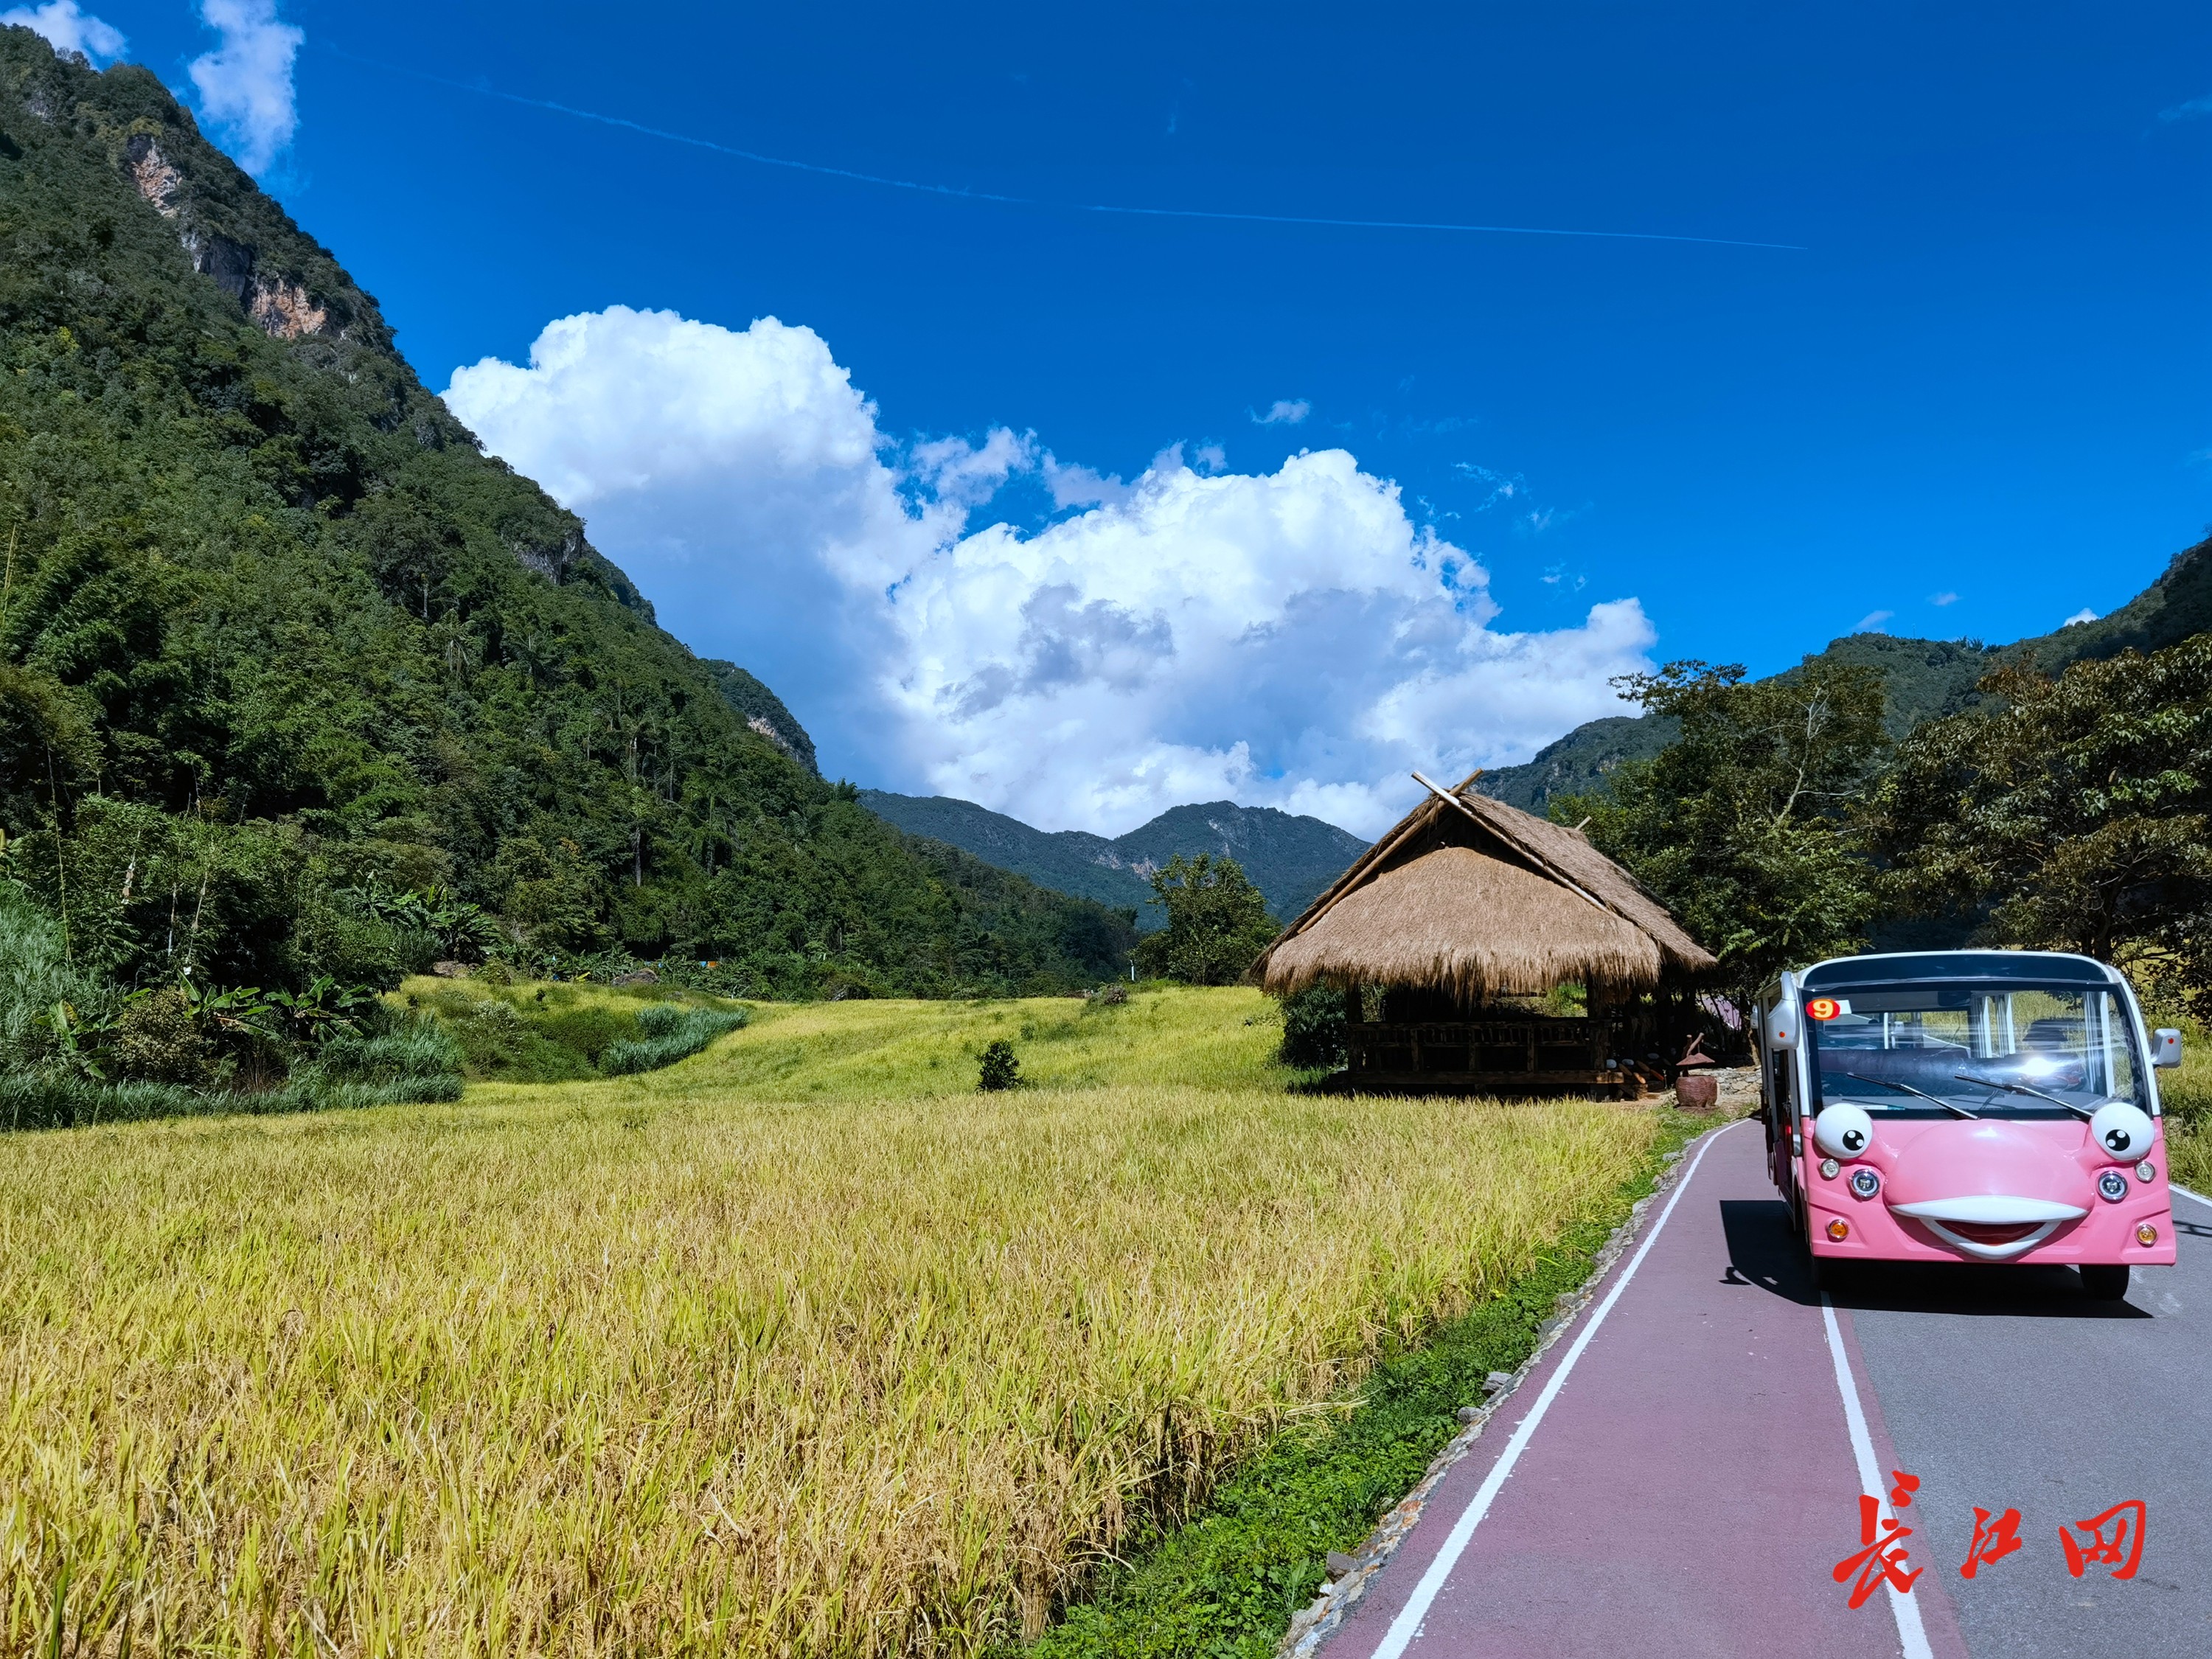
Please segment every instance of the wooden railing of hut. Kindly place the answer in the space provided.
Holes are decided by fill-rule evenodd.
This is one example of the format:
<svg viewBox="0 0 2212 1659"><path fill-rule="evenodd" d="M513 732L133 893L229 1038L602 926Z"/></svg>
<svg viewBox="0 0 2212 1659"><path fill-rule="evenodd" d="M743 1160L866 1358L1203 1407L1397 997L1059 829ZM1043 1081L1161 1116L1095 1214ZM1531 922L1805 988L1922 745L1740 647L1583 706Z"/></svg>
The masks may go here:
<svg viewBox="0 0 2212 1659"><path fill-rule="evenodd" d="M1633 1098L1664 1080L1661 1070L1647 1056L1656 1037L1656 1023L1649 1013L1572 1018L1501 1012L1496 1016L1432 1021L1346 1021L1347 1082L1364 1091L1592 1091Z"/></svg>

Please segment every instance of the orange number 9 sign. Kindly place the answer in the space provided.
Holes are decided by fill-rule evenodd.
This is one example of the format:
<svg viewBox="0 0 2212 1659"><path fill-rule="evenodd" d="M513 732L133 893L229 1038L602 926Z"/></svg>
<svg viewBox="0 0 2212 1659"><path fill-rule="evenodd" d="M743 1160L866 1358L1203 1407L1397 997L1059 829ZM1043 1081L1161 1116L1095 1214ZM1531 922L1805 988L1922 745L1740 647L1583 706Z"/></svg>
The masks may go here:
<svg viewBox="0 0 2212 1659"><path fill-rule="evenodd" d="M1841 1012L1840 1005L1836 999L1822 996L1811 999L1806 1002L1804 1010L1808 1018L1818 1021L1828 1021L1837 1017Z"/></svg>

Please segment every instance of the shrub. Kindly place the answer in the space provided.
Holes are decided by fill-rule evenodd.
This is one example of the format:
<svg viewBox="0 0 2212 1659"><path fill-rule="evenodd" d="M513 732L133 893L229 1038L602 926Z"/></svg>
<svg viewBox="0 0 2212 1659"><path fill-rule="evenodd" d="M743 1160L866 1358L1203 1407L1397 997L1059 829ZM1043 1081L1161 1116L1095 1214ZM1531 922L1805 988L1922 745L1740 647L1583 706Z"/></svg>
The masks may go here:
<svg viewBox="0 0 2212 1659"><path fill-rule="evenodd" d="M197 1115L237 1109L228 1103L238 1097L198 1091L173 1084L145 1083L103 1084L82 1077L49 1072L0 1076L0 1127L9 1131L70 1127L77 1125Z"/></svg>
<svg viewBox="0 0 2212 1659"><path fill-rule="evenodd" d="M635 1020L641 1036L611 1045L600 1057L601 1070L610 1075L625 1075L658 1069L700 1052L719 1036L745 1026L749 1018L744 1010L682 1009L672 1004L655 1004L641 1010Z"/></svg>
<svg viewBox="0 0 2212 1659"><path fill-rule="evenodd" d="M1019 1085L1018 1062L1011 1042L1004 1039L995 1039L988 1045L981 1054L978 1088L980 1091L1000 1091L1015 1088Z"/></svg>
<svg viewBox="0 0 2212 1659"><path fill-rule="evenodd" d="M463 1087L461 1048L451 1033L433 1020L415 1018L387 1031L368 1035L334 1036L322 1045L311 1062L298 1068L289 1094L297 1106L360 1106L459 1099Z"/></svg>
<svg viewBox="0 0 2212 1659"><path fill-rule="evenodd" d="M205 1089L214 1085L218 1075L218 1057L194 1018L190 1002L182 991L170 987L136 995L127 1000L115 1021L111 1049L115 1072L125 1079Z"/></svg>
<svg viewBox="0 0 2212 1659"><path fill-rule="evenodd" d="M1302 1070L1340 1066L1346 1058L1344 993L1331 986L1316 985L1281 1000L1284 1032L1279 1054L1285 1064Z"/></svg>
<svg viewBox="0 0 2212 1659"><path fill-rule="evenodd" d="M672 1035L682 1027L687 1017L687 1011L676 1004L659 1003L647 1006L636 1014L636 1024L641 1035L648 1037L663 1037Z"/></svg>

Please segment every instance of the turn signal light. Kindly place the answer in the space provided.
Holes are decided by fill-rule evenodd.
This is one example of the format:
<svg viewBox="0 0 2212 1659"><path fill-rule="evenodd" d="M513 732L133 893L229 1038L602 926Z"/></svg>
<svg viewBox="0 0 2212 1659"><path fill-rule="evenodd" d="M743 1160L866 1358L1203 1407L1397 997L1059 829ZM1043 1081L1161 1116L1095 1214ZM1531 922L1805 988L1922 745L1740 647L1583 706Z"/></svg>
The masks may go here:
<svg viewBox="0 0 2212 1659"><path fill-rule="evenodd" d="M1826 1232L1832 1241L1840 1242L1847 1238L1850 1230L1848 1223L1840 1218L1835 1218L1827 1223Z"/></svg>
<svg viewBox="0 0 2212 1659"><path fill-rule="evenodd" d="M2149 1247L2156 1243L2159 1236L2157 1228L2152 1223L2145 1222L2139 1224L2136 1231L2136 1237L2139 1243Z"/></svg>

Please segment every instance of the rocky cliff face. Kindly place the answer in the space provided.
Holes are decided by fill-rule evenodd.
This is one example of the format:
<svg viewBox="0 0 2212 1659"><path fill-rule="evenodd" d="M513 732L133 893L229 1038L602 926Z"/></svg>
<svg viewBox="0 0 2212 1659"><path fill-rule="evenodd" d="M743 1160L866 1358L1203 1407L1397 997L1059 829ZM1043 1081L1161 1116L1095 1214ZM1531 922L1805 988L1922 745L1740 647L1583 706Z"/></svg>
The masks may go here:
<svg viewBox="0 0 2212 1659"><path fill-rule="evenodd" d="M295 339L333 330L332 304L318 301L303 281L262 268L258 248L220 232L204 228L187 175L162 151L160 134L142 129L130 131L121 145L120 166L143 199L165 218L179 222L179 239L198 270L238 301L249 319L275 338Z"/></svg>
<svg viewBox="0 0 2212 1659"><path fill-rule="evenodd" d="M481 449L476 439L419 381L400 356L374 300L356 285L333 257L198 130L192 117L148 70L128 63L96 73L80 58L63 58L27 28L0 26L0 156L19 159L33 130L106 158L119 187L112 201L87 191L82 210L95 221L145 211L171 235L190 269L226 298L240 321L290 347L305 366L342 380L347 403L380 402L372 418L380 430L410 434L421 450ZM653 610L625 575L592 549L578 520L546 504L560 529L549 534L535 514L505 535L509 551L523 567L556 584L587 579L650 621ZM355 487L343 481L304 483L296 504L306 507Z"/></svg>

